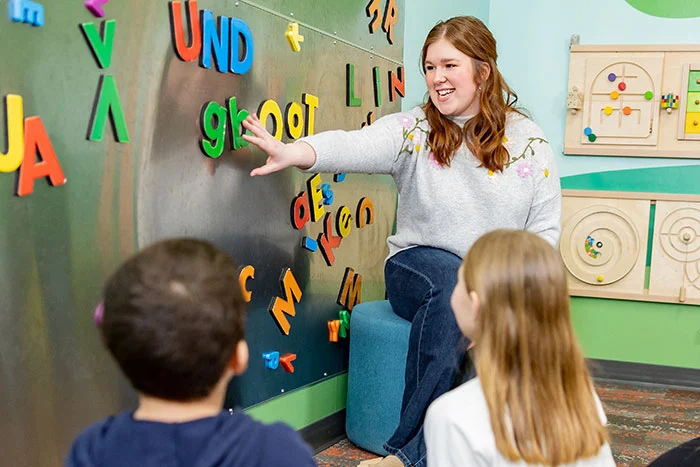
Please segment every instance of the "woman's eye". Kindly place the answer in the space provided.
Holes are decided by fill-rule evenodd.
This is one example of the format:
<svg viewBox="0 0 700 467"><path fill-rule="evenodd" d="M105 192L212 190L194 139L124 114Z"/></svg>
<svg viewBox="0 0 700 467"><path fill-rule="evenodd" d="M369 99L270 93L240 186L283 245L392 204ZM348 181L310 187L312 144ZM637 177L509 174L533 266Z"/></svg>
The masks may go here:
<svg viewBox="0 0 700 467"><path fill-rule="evenodd" d="M428 71L432 71L434 68L435 67L429 65L424 68Z"/></svg>
<svg viewBox="0 0 700 467"><path fill-rule="evenodd" d="M447 64L447 66L446 64L447 68L452 68L456 67L456 64Z"/></svg>

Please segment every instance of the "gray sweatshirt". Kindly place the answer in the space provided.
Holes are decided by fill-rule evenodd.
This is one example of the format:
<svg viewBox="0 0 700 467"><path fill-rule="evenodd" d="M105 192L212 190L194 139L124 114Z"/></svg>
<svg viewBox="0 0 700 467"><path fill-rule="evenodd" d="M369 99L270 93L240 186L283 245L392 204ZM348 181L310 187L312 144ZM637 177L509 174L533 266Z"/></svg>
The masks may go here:
<svg viewBox="0 0 700 467"><path fill-rule="evenodd" d="M553 154L540 128L527 118L514 113L508 115L504 145L512 157L502 172L493 173L482 167L464 144L459 148L449 167L441 167L433 157L427 142L429 127L423 110L417 107L408 112L388 115L361 129L354 131L328 131L301 139L313 147L316 153L316 162L307 172L339 173L343 172L392 174L399 193L396 234L387 239L390 257L402 250L417 246L437 247L463 257L477 238L486 232L501 228L523 229L538 233L556 247L561 229L561 188ZM456 123L463 125L467 118L454 118Z"/></svg>

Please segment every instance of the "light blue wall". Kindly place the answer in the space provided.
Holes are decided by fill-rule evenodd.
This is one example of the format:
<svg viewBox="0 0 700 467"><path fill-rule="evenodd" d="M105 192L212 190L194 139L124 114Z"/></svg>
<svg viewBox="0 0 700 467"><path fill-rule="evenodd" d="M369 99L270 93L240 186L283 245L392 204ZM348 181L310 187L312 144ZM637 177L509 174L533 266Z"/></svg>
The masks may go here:
<svg viewBox="0 0 700 467"><path fill-rule="evenodd" d="M521 103L529 110L535 120L543 129L559 157L558 164L562 176L610 170L677 165L700 165L699 160L604 157L562 156L565 121L565 105L568 77L569 40L572 34L579 34L581 44L676 44L700 42L700 18L686 19L667 19L650 16L635 9L623 0L591 0L585 1L539 0L534 1L490 0L489 25L498 42L500 69L513 89L517 92Z"/></svg>
<svg viewBox="0 0 700 467"><path fill-rule="evenodd" d="M470 15L478 17L488 25L489 15L489 0L446 0L442 1L406 0L405 8L404 68L406 75L406 95L402 102L402 110L408 110L423 103L426 91L424 78L420 69L420 54L425 38L430 30L438 21L461 15Z"/></svg>

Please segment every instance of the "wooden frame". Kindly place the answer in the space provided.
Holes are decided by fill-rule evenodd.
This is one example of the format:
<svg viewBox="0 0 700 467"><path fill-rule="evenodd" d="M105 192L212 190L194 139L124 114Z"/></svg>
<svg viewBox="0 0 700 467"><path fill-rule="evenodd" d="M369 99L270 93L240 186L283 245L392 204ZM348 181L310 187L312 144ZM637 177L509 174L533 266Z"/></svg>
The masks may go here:
<svg viewBox="0 0 700 467"><path fill-rule="evenodd" d="M615 291L605 285L597 286L578 286L577 281L570 273L570 295L574 296L643 301L682 304L691 304L700 305L700 298L692 296L685 297L681 300L677 295L651 294L650 289L654 288L650 281L654 277L651 265L646 266L646 253L643 259L645 268L649 270L649 277L640 293L634 293L627 291ZM630 192L583 190L561 190L564 198L590 198L596 200L636 200L649 201L650 206L660 201L679 203L697 203L700 208L700 195L659 193ZM657 254L658 233L654 229L652 242L650 242L652 259L652 265L656 262L654 255ZM562 219L568 219L573 216L564 214ZM652 219L647 219L647 231Z"/></svg>
<svg viewBox="0 0 700 467"><path fill-rule="evenodd" d="M700 49L700 44L682 45L571 45L570 56L568 90L570 94L576 89L583 91L582 111L573 106L566 115L566 131L563 152L568 155L584 155L685 158L693 159L700 158L700 134L684 133L685 117L688 98L688 77L691 70L700 72L700 66L696 65ZM584 116L590 119L596 103L601 106L607 98L598 90L601 73L607 68L623 68L628 65L641 67L651 78L650 90L653 96L644 103L644 99L635 96L638 92L629 93L619 92L620 99L610 96L611 106L623 110L622 97L641 106L640 115L634 113L635 104L631 104L632 110L628 109L625 115L644 116L638 123L629 125L620 123L620 136L611 135L609 121L602 115L597 129L604 135L596 136L594 125L587 125ZM662 97L670 94L679 96L679 106L662 112L661 105ZM648 118L650 122L648 138L639 126L644 126ZM594 136L590 141L586 138L591 132ZM613 90L614 78L609 90ZM599 79L593 82L594 75ZM596 93L592 90L596 84ZM630 132L638 136L631 137Z"/></svg>

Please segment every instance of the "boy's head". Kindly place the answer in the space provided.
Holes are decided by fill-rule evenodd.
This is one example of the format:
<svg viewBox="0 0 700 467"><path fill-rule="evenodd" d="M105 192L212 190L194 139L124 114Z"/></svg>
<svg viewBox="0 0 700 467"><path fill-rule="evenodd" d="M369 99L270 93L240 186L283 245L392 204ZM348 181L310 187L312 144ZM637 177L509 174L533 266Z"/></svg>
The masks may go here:
<svg viewBox="0 0 700 467"><path fill-rule="evenodd" d="M159 242L141 251L121 265L104 287L104 314L101 331L106 345L124 373L138 392L162 399L184 401L200 399L209 395L229 366L234 365L241 372L247 362L247 351L242 369L233 359L235 347L244 345L245 315L246 307L238 281L236 267L227 254L205 241L193 239L173 239Z"/></svg>

